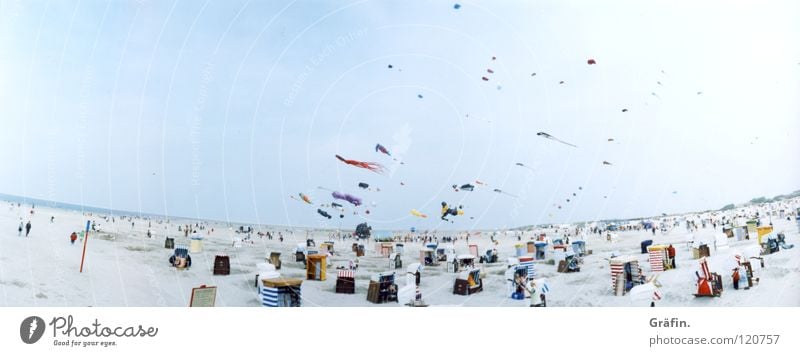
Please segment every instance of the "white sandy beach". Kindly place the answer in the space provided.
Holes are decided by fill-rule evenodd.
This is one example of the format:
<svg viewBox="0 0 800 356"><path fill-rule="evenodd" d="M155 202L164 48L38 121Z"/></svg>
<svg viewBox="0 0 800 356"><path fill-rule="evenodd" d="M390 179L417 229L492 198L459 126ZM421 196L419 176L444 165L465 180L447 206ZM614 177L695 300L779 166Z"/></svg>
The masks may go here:
<svg viewBox="0 0 800 356"><path fill-rule="evenodd" d="M305 278L303 263L294 261L294 250L298 243L304 243L307 231L299 228L290 234L285 227L254 226L253 241L233 248L234 227L220 222L202 223L214 233L205 232L203 253L192 253L193 266L185 270L177 270L167 262L173 250L164 248L165 236L174 237L177 245L190 245L177 225L196 223L189 220L154 218L150 220L134 218L135 225L116 216L116 223L106 222L98 214L84 215L80 212L36 206L34 215L30 215L30 205L17 206L6 201L0 209L0 306L188 306L192 288L205 284L218 287L216 306L260 306L255 285L256 264L264 261L271 251L282 252L282 277ZM612 291L608 259L612 254L636 256L645 275L652 275L647 254L639 253L641 240L653 239L656 244L674 244L677 250L677 269L658 273L663 297L656 306L800 306L800 247L764 256L765 268L755 268L760 282L748 290L733 290L730 273L725 270L736 254L756 245L755 241L730 239L729 248L716 250L711 247L710 270L722 274L725 288L720 298L695 298L695 270L699 269L687 243L687 230L682 223L667 232L619 231L614 242L606 242L605 235L591 234L585 236L587 248L592 254L584 257L579 273L557 273L555 265L536 261L537 278L546 278L551 291L547 294L548 306L637 306L629 296L615 296ZM525 307L530 301L509 299L504 275L507 257L514 256L515 236L501 232L498 236L499 263L484 264L483 291L469 296L453 295L454 274L446 271L445 262L436 267L425 267L422 274L421 289L425 302L433 306L492 306ZM393 270L388 259L374 250L375 241L366 242L366 255L359 258L360 266L356 273L356 294L335 294L336 266L345 266L356 257L351 250L353 239L336 242L326 281L304 281L302 285L303 307L322 306L367 306L398 307L404 303L373 304L366 300L368 280L374 273ZM73 245L69 241L70 232L84 230L87 219L96 221L104 232L90 232L83 273L79 273L82 245L80 240ZM401 289L406 284L405 265L419 261L420 242L405 243L402 269L397 270L397 283ZM788 244L798 244L798 229L793 216L790 221L772 217L775 232L784 232ZM782 208L794 212L798 205L798 199L733 211L760 212L764 223L769 221L764 213ZM214 257L219 254L231 256L231 274L226 276L212 274ZM488 231L476 235L473 230L469 243L478 245L480 253L493 246ZM693 232L696 240L713 241L716 231L710 225ZM16 234L20 218L31 221L32 229L29 238ZM283 231L285 242L260 238L255 232L275 231ZM559 235L552 229L525 231L521 242L527 242L535 234L546 233L549 239ZM329 238L327 232L315 230L308 232L318 245ZM454 242L456 254L469 253L464 239ZM437 232L437 236L464 236L460 233ZM153 238L147 238L148 223L152 224ZM552 247L548 245L547 260L553 256Z"/></svg>

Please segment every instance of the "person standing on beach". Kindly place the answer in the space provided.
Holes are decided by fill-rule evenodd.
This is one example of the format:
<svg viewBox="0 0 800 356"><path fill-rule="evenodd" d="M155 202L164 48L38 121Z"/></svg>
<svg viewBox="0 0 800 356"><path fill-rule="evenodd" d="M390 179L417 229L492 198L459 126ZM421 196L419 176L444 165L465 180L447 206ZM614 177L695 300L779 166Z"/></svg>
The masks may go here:
<svg viewBox="0 0 800 356"><path fill-rule="evenodd" d="M18 236L21 236L21 233L23 229L23 223L24 222L20 221L18 229Z"/></svg>
<svg viewBox="0 0 800 356"><path fill-rule="evenodd" d="M674 247L670 244L667 250L668 252L668 256L671 263L671 268L674 269L676 268L676 260L675 262L676 251Z"/></svg>
<svg viewBox="0 0 800 356"><path fill-rule="evenodd" d="M32 226L30 221L29 220L25 226L26 232L26 237L28 237L30 231Z"/></svg>
<svg viewBox="0 0 800 356"><path fill-rule="evenodd" d="M70 236L70 240L72 245L74 245L75 241L79 238L78 237L76 232L72 232L72 234Z"/></svg>

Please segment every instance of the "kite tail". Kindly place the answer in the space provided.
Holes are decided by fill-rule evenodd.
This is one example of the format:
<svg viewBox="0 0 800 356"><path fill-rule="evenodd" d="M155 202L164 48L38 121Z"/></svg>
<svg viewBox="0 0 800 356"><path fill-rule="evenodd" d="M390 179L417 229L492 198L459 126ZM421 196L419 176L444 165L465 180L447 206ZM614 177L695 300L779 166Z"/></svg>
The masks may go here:
<svg viewBox="0 0 800 356"><path fill-rule="evenodd" d="M570 146L577 148L577 146L573 144L563 141L559 139L556 139L557 141Z"/></svg>
<svg viewBox="0 0 800 356"><path fill-rule="evenodd" d="M347 163L349 164L375 172L380 174L384 172L385 168L381 164L373 162L364 162L351 160L351 161Z"/></svg>

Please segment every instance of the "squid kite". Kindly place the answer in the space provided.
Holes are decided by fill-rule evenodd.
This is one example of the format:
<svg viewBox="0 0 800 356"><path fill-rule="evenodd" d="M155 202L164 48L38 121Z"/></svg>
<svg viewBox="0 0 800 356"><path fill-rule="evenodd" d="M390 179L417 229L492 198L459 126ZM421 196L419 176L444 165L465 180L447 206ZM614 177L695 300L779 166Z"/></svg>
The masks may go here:
<svg viewBox="0 0 800 356"><path fill-rule="evenodd" d="M313 204L309 196L306 195L302 193L299 193L300 198L306 203L311 204Z"/></svg>
<svg viewBox="0 0 800 356"><path fill-rule="evenodd" d="M415 209L413 209L410 211L411 215L422 218L427 218L427 215L422 213Z"/></svg>
<svg viewBox="0 0 800 356"><path fill-rule="evenodd" d="M362 203L361 199L351 195L334 191L332 195L334 199L343 200L347 201L356 206L360 206Z"/></svg>
<svg viewBox="0 0 800 356"><path fill-rule="evenodd" d="M538 131L537 136L541 136L545 138L553 140L567 145L577 148L575 145L561 140L547 133L543 132L539 132Z"/></svg>
<svg viewBox="0 0 800 356"><path fill-rule="evenodd" d="M354 160L346 159L339 155L335 155L335 157L346 164L361 168L367 169L376 173L380 174L384 172L385 167L378 163L372 162L365 162Z"/></svg>

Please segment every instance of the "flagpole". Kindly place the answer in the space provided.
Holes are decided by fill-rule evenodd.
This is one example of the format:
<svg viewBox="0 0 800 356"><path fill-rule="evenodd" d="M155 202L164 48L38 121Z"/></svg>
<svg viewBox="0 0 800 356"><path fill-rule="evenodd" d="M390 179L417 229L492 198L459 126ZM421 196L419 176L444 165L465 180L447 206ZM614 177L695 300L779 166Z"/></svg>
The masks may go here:
<svg viewBox="0 0 800 356"><path fill-rule="evenodd" d="M83 249L81 262L80 267L80 271L78 272L82 273L82 271L84 263L86 247L88 240L88 235L90 226L90 222L91 221L87 220L84 240L84 244Z"/></svg>

